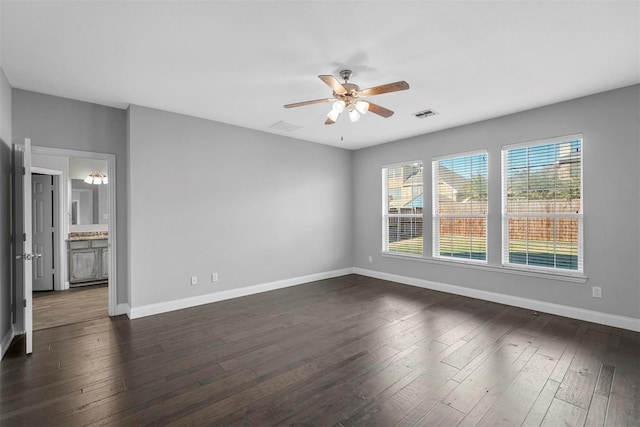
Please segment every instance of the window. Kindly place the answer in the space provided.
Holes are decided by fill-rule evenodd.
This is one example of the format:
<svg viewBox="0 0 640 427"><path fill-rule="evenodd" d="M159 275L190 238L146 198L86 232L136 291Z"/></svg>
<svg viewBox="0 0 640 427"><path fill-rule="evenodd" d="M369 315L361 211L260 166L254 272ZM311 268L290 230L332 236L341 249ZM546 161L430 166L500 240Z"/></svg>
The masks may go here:
<svg viewBox="0 0 640 427"><path fill-rule="evenodd" d="M582 135L574 135L555 139L507 146L502 150L502 177L503 249L502 261L504 265L542 269L546 269L583 271L583 257L582 160Z"/></svg>
<svg viewBox="0 0 640 427"><path fill-rule="evenodd" d="M383 234L382 250L386 252L404 254L422 255L423 246L422 232L423 226L423 167L422 162L417 161L404 164L390 166L382 168L383 184Z"/></svg>
<svg viewBox="0 0 640 427"><path fill-rule="evenodd" d="M487 152L483 151L454 157L445 157L434 160L432 164L433 226L433 257L451 258L481 261L487 261L486 243L487 239L487 191L488 187Z"/></svg>

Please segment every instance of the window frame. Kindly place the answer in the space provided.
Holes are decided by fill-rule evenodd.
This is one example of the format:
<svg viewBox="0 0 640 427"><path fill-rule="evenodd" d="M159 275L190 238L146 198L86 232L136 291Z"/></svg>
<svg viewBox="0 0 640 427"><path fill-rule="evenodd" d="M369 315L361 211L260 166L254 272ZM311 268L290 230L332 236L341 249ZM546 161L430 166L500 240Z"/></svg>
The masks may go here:
<svg viewBox="0 0 640 427"><path fill-rule="evenodd" d="M481 149L471 151L456 153L433 157L432 160L432 258L437 260L487 265L489 257L488 221L489 199L489 154L488 149ZM444 160L462 159L462 158L475 156L482 155L486 156L487 172L486 171L487 195L486 208L484 214L441 214L439 211L439 163ZM450 255L440 255L440 218L455 218L468 219L477 218L484 219L485 223L485 259L475 259L471 258L457 257Z"/></svg>
<svg viewBox="0 0 640 427"><path fill-rule="evenodd" d="M382 237L381 241L382 245L382 254L404 257L421 258L424 256L424 171L424 163L421 159L419 160L404 161L391 164L382 165ZM422 190L423 204L422 213L418 214L414 213L410 214L389 214L388 170L393 167L412 166L420 165L423 173L422 182ZM423 244L420 249L420 253L393 251L389 251L389 218L421 218L423 226Z"/></svg>
<svg viewBox="0 0 640 427"><path fill-rule="evenodd" d="M584 277L584 144L584 138L582 133L568 135L504 145L501 148L501 220L502 224L501 255L502 267L522 271L538 272L548 274ZM580 140L580 186L579 213L532 213L528 211L523 213L508 213L508 153L512 150L547 145L556 145L575 141ZM513 218L541 218L562 219L577 219L577 269L533 265L526 263L519 263L509 262L509 221ZM558 239L552 241L555 245Z"/></svg>

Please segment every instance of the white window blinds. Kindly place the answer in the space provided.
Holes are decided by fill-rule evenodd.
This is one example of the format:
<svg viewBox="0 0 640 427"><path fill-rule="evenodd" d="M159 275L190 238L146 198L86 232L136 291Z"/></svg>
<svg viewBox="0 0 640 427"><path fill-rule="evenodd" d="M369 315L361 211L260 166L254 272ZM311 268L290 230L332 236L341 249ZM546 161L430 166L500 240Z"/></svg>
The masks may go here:
<svg viewBox="0 0 640 427"><path fill-rule="evenodd" d="M422 162L416 161L403 164L388 166L382 169L383 192L382 211L382 251L391 253L421 255L423 250L423 167Z"/></svg>
<svg viewBox="0 0 640 427"><path fill-rule="evenodd" d="M574 135L550 140L540 141L503 147L502 160L503 264L538 269L553 269L583 271L582 146L582 135Z"/></svg>
<svg viewBox="0 0 640 427"><path fill-rule="evenodd" d="M488 185L487 152L478 152L435 159L432 163L433 231L433 257L462 259L486 262L487 258L486 244L487 240L487 206Z"/></svg>

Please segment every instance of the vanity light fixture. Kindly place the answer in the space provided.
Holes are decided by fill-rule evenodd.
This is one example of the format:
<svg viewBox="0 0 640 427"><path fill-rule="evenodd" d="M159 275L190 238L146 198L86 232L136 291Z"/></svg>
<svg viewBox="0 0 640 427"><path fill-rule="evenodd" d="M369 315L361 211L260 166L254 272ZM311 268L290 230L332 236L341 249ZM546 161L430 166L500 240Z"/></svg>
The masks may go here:
<svg viewBox="0 0 640 427"><path fill-rule="evenodd" d="M90 184L94 184L98 185L103 184L108 184L108 179L106 175L105 174L97 173L92 173L84 179L84 182Z"/></svg>

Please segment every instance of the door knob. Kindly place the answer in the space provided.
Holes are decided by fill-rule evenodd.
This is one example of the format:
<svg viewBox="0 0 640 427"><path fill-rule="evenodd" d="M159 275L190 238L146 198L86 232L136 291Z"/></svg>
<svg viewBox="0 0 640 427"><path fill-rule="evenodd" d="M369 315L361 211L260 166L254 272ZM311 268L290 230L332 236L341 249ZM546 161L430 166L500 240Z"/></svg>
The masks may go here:
<svg viewBox="0 0 640 427"><path fill-rule="evenodd" d="M43 257L42 256L42 254L34 254L24 253L26 254L22 254L16 255L16 259L23 259L27 261L30 260Z"/></svg>

